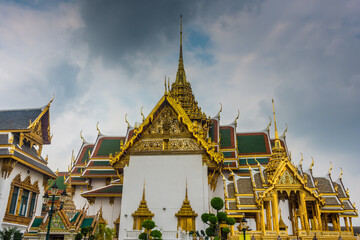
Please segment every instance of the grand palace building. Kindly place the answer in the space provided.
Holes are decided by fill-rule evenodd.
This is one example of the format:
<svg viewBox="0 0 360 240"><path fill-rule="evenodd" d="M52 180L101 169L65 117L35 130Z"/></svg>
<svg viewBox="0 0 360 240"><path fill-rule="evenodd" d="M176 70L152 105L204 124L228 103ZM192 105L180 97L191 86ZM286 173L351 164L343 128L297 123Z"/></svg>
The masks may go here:
<svg viewBox="0 0 360 240"><path fill-rule="evenodd" d="M264 130L246 133L237 131L237 118L230 124L221 123L221 109L216 116L208 116L199 106L185 72L182 44L182 29L181 25L179 61L175 81L171 83L165 79L165 91L148 116L142 115L142 122L132 126L129 122L125 136L106 135L97 127L98 135L94 142L89 142L81 135L82 144L78 152L74 154L70 162L68 172L61 177L69 196L67 212L59 213L57 236L61 239L71 239L71 232L77 232L88 218L87 225L97 226L98 222L105 222L108 227L115 228L116 239L136 239L141 231L141 223L146 219L152 219L163 233L163 239L185 239L185 232L205 230L206 226L201 220L201 214L215 211L210 206L210 200L216 196L223 198L225 205L225 212L236 220L236 224L231 228L230 239L238 239L243 234L240 228L240 221L245 218L249 226L247 234L254 239L314 239L355 239L351 220L358 215L342 177L333 177L330 169L325 177L313 175L314 161L309 167L294 163L287 145L285 133L279 134L276 122L275 105L273 100L273 119ZM0 111L0 165L1 169L0 188L0 228L7 226L17 226L27 230L27 239L43 239L47 218L41 215L41 199L48 186L46 180L60 178L47 167L47 159L41 157L42 145L50 143L49 104L42 109L13 112Z"/></svg>

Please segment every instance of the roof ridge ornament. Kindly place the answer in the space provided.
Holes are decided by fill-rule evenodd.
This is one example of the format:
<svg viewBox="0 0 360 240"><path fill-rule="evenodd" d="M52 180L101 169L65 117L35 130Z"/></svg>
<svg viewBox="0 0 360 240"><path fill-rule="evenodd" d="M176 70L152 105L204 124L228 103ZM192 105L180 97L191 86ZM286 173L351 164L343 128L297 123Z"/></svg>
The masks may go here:
<svg viewBox="0 0 360 240"><path fill-rule="evenodd" d="M286 132L288 131L288 125L286 122L285 126L286 124L286 128L281 136L281 138L284 138L285 140L286 136Z"/></svg>
<svg viewBox="0 0 360 240"><path fill-rule="evenodd" d="M329 172L328 170L329 175L331 175L331 170L333 169L333 165L331 161L330 162L331 165L330 166Z"/></svg>
<svg viewBox="0 0 360 240"><path fill-rule="evenodd" d="M83 142L83 144L88 144L88 143L85 139L82 134L83 130L80 131L80 136Z"/></svg>
<svg viewBox="0 0 360 240"><path fill-rule="evenodd" d="M125 115L125 121L127 124L127 125L128 130L131 126L127 119L127 112Z"/></svg>
<svg viewBox="0 0 360 240"><path fill-rule="evenodd" d="M96 125L96 128L98 132L98 136L101 136L102 134L98 126L99 124L99 120Z"/></svg>
<svg viewBox="0 0 360 240"><path fill-rule="evenodd" d="M315 158L311 157L312 158L312 162L310 166L310 167L311 172L314 165L314 159Z"/></svg>
<svg viewBox="0 0 360 240"><path fill-rule="evenodd" d="M342 179L343 171L342 167L340 167L341 171L339 178L341 181Z"/></svg>
<svg viewBox="0 0 360 240"><path fill-rule="evenodd" d="M299 161L299 166L303 167L302 166L303 159L303 155L300 151L301 156L300 163Z"/></svg>
<svg viewBox="0 0 360 240"><path fill-rule="evenodd" d="M270 131L270 127L272 123L271 117L269 115L269 123L265 129L266 130L269 132Z"/></svg>
<svg viewBox="0 0 360 240"><path fill-rule="evenodd" d="M141 108L142 121L144 122L145 118L145 117L142 110L143 110L143 105Z"/></svg>

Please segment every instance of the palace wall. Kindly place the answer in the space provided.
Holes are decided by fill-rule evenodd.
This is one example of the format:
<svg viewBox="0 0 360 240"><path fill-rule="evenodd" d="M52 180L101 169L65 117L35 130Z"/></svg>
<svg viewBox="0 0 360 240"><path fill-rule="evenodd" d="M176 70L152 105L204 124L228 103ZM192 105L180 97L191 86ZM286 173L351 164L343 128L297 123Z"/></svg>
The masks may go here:
<svg viewBox="0 0 360 240"><path fill-rule="evenodd" d="M145 182L145 197L149 210L155 215L153 219L160 230L177 231L177 219L175 215L180 209L185 198L186 182L188 189L188 197L193 210L198 214L196 221L196 230L205 229L200 217L201 213L208 212L209 201L207 173L207 166L203 165L201 153L195 155L151 155L144 156L142 155L130 156L129 166L124 168L124 175L123 196L121 208L120 225L120 239L125 239L125 230L132 230L134 221L132 215L138 208L143 194L144 180Z"/></svg>
<svg viewBox="0 0 360 240"><path fill-rule="evenodd" d="M24 232L28 226L25 224L21 224L13 222L14 223L5 222L3 221L5 216L6 210L8 204L11 187L11 184L14 178L20 173L21 175L21 181L24 181L26 177L31 176L31 184L34 184L34 182L38 181L38 186L40 191L37 195L36 207L34 214L37 215L41 215L41 211L44 192L43 181L44 179L42 174L29 168L17 163L11 173L9 177L5 179L0 176L0 230L6 227L12 227L16 226L22 232ZM30 200L29 196L27 207L26 216L29 211ZM0 164L1 165L2 160Z"/></svg>

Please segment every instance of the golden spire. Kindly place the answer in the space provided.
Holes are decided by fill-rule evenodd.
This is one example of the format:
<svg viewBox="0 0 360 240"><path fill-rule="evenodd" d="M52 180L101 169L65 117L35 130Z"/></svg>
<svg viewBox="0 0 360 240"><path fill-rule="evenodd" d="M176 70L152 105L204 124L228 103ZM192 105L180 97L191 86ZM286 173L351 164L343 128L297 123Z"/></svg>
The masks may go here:
<svg viewBox="0 0 360 240"><path fill-rule="evenodd" d="M276 119L275 112L274 103L274 99L272 99L273 111L274 124L275 132L275 139L274 148L276 149L280 149L282 148L281 145L279 138L279 136L277 128Z"/></svg>
<svg viewBox="0 0 360 240"><path fill-rule="evenodd" d="M182 13L180 16L180 44L179 59L178 69L180 70L184 70L183 59L182 44ZM180 80L182 80L181 78Z"/></svg>
<svg viewBox="0 0 360 240"><path fill-rule="evenodd" d="M209 121L206 116L199 107L197 102L192 92L191 85L186 79L186 77L183 60L182 41L182 15L180 15L180 46L179 59L178 68L175 81L171 86L170 93L173 98L180 104L187 114L192 121L196 120L197 121L202 122L202 125L208 125Z"/></svg>
<svg viewBox="0 0 360 240"><path fill-rule="evenodd" d="M147 217L152 218L154 215L149 209L147 205L147 203L145 199L145 179L144 181L143 192L142 199L137 210L131 215L134 217Z"/></svg>
<svg viewBox="0 0 360 240"><path fill-rule="evenodd" d="M186 187L185 198L183 202L182 206L178 212L178 213L175 214L176 217L196 217L198 214L194 212L191 206L189 199L188 201L188 197L187 180L186 182Z"/></svg>

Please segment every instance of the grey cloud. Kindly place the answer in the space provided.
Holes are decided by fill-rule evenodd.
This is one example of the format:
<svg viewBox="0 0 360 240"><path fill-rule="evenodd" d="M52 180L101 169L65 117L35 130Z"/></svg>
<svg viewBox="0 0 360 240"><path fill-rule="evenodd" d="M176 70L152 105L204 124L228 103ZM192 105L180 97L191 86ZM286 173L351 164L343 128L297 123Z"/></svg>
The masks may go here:
<svg viewBox="0 0 360 240"><path fill-rule="evenodd" d="M120 65L131 70L133 62L138 58L145 58L151 62L155 62L166 54L168 55L170 50L175 52L173 46L174 41L178 41L179 35L179 15L183 13L184 28L190 23L195 24L197 19L201 18L201 21L212 21L224 15L234 14L243 9L246 10L252 9L257 1L198 1L184 0L186 1L170 1L166 0L156 1L105 1L94 0L90 1L82 1L80 5L81 15L85 25L80 34L82 40L88 43L91 54L96 57L101 57L107 66L111 67ZM171 47L166 45L172 43Z"/></svg>

